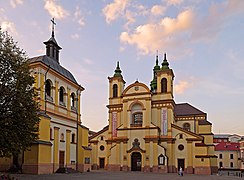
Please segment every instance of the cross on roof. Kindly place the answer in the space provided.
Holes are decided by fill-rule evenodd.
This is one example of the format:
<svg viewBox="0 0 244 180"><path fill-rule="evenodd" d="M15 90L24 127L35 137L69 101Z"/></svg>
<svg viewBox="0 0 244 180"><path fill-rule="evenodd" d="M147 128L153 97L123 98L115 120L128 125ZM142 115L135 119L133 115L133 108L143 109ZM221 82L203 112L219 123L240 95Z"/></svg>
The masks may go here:
<svg viewBox="0 0 244 180"><path fill-rule="evenodd" d="M55 23L54 18L51 19L52 25L52 37L54 37L54 25L56 25L56 21Z"/></svg>

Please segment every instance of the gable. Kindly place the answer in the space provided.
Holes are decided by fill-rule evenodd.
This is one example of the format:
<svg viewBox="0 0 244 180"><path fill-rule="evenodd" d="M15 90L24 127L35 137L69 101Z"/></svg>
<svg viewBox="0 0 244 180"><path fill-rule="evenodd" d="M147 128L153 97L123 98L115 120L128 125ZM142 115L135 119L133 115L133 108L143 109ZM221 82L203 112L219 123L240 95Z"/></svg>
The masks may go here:
<svg viewBox="0 0 244 180"><path fill-rule="evenodd" d="M132 95L141 94L150 94L150 89L144 84L137 81L136 82L130 85L123 91L122 96Z"/></svg>

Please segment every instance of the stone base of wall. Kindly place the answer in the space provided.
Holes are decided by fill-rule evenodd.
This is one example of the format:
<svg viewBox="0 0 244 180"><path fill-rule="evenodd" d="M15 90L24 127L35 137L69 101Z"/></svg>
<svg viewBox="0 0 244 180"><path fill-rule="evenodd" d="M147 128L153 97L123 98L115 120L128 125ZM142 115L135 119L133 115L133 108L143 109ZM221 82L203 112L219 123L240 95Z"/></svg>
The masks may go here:
<svg viewBox="0 0 244 180"><path fill-rule="evenodd" d="M93 169L92 168L91 164L78 164L78 171L81 172L87 172L89 168L89 171ZM95 169L94 168L94 170L95 170Z"/></svg>
<svg viewBox="0 0 244 180"><path fill-rule="evenodd" d="M168 167L166 166L159 166L158 168L158 172L161 173L168 173Z"/></svg>
<svg viewBox="0 0 244 180"><path fill-rule="evenodd" d="M151 170L150 166L144 166L142 169L143 172L151 172Z"/></svg>
<svg viewBox="0 0 244 180"><path fill-rule="evenodd" d="M51 164L23 164L22 167L22 173L27 174L52 174L53 172L53 165Z"/></svg>
<svg viewBox="0 0 244 180"><path fill-rule="evenodd" d="M176 167L174 166L168 166L168 172L171 173L177 173L178 172Z"/></svg>
<svg viewBox="0 0 244 180"><path fill-rule="evenodd" d="M212 166L210 167L211 169L211 174L217 174L218 172L218 167L216 166Z"/></svg>
<svg viewBox="0 0 244 180"><path fill-rule="evenodd" d="M183 171L188 174L193 174L194 172L194 170L192 166L189 166Z"/></svg>
<svg viewBox="0 0 244 180"><path fill-rule="evenodd" d="M123 165L122 167L122 171L129 171L129 167L127 165Z"/></svg>
<svg viewBox="0 0 244 180"><path fill-rule="evenodd" d="M92 164L91 167L92 170L98 170L99 168L98 164Z"/></svg>
<svg viewBox="0 0 244 180"><path fill-rule="evenodd" d="M154 166L150 168L150 166L144 166L142 169L143 172L147 172L160 173L167 173L168 171L168 167L166 166Z"/></svg>
<svg viewBox="0 0 244 180"><path fill-rule="evenodd" d="M107 166L107 170L110 171L120 171L120 165L114 164L110 164L108 165Z"/></svg>
<svg viewBox="0 0 244 180"><path fill-rule="evenodd" d="M211 168L209 167L200 167L202 166L198 167L200 166L194 168L194 173L197 174L211 175Z"/></svg>

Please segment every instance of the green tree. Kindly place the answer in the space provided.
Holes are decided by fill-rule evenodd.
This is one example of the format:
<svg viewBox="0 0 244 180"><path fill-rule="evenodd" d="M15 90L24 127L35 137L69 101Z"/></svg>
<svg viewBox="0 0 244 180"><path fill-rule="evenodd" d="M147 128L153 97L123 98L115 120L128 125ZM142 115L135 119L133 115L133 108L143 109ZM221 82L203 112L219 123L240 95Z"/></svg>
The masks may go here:
<svg viewBox="0 0 244 180"><path fill-rule="evenodd" d="M25 150L38 138L39 120L38 114L39 108L38 103L35 101L36 95L33 84L34 84L34 79L31 75L29 67L28 60L27 56L23 50L18 47L16 42L13 39L7 32L3 32L0 27L0 157L7 157L12 155L15 156L23 150Z"/></svg>

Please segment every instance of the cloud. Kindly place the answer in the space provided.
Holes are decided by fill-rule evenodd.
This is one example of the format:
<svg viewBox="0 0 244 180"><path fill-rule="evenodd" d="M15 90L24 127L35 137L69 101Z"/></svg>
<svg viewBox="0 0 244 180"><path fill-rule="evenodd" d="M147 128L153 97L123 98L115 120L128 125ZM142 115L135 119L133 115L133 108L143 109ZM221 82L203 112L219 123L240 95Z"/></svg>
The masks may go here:
<svg viewBox="0 0 244 180"><path fill-rule="evenodd" d="M191 85L189 82L185 81L179 81L179 83L174 85L174 90L175 94L184 94L185 90L189 88Z"/></svg>
<svg viewBox="0 0 244 180"><path fill-rule="evenodd" d="M22 5L23 4L23 0L10 0L10 5L14 8L18 7L16 6L18 5Z"/></svg>
<svg viewBox="0 0 244 180"><path fill-rule="evenodd" d="M192 25L193 17L194 15L192 10L186 10L182 12L175 18L166 17L162 19L159 23L152 23L141 25L136 28L133 33L129 34L128 32L122 32L120 36L120 40L122 43L126 43L132 45L136 45L139 50L140 50L142 54L154 53L156 49L164 49L164 47L168 46L172 47L176 45L174 41L176 37L180 37L186 31L190 29Z"/></svg>
<svg viewBox="0 0 244 180"><path fill-rule="evenodd" d="M57 4L55 0L46 0L44 7L52 17L59 19L61 19L65 18L69 15L68 11L65 10L62 6Z"/></svg>
<svg viewBox="0 0 244 180"><path fill-rule="evenodd" d="M106 21L109 24L113 21L115 20L124 14L124 11L129 2L129 0L113 0L115 1L107 5L103 8L103 14L105 15Z"/></svg>
<svg viewBox="0 0 244 180"><path fill-rule="evenodd" d="M79 39L80 37L80 35L76 33L72 35L71 34L71 38L75 40Z"/></svg>
<svg viewBox="0 0 244 180"><path fill-rule="evenodd" d="M168 5L172 5L176 6L182 4L183 2L183 0L168 0L167 3Z"/></svg>
<svg viewBox="0 0 244 180"><path fill-rule="evenodd" d="M79 6L76 6L76 9L74 14L75 20L76 21L77 21L80 26L83 27L85 24L85 20L83 16L81 15L81 11Z"/></svg>
<svg viewBox="0 0 244 180"><path fill-rule="evenodd" d="M165 13L166 7L165 7L158 5L154 5L151 9L151 14L155 16L163 15Z"/></svg>
<svg viewBox="0 0 244 180"><path fill-rule="evenodd" d="M7 31L11 34L14 35L12 34L17 35L18 35L17 31L15 27L15 24L14 23L10 21L5 20L3 21L2 21L0 25L3 31Z"/></svg>
<svg viewBox="0 0 244 180"><path fill-rule="evenodd" d="M209 41L213 41L222 30L225 26L230 18L241 13L243 14L244 13L243 8L244 10L244 1L234 0L230 0L220 3L212 3L209 9L208 15L203 17L198 16L194 24L192 32L192 39L195 40Z"/></svg>

